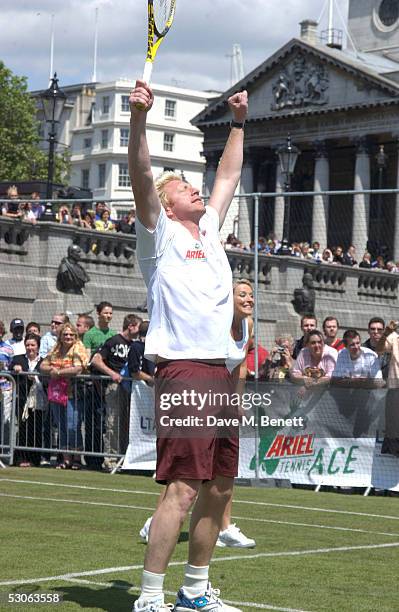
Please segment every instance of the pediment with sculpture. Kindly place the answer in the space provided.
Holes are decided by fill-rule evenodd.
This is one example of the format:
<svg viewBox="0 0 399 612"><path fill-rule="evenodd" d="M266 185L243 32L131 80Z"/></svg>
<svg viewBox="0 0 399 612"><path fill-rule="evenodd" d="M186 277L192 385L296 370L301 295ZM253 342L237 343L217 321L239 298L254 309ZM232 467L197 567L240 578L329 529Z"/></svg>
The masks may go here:
<svg viewBox="0 0 399 612"><path fill-rule="evenodd" d="M329 73L326 65L319 62L311 61L304 54L299 53L290 64L279 72L277 78L272 85L273 97L273 101L271 105L271 110L275 110L302 108L313 105L320 106L327 104L329 100L328 92L329 88Z"/></svg>

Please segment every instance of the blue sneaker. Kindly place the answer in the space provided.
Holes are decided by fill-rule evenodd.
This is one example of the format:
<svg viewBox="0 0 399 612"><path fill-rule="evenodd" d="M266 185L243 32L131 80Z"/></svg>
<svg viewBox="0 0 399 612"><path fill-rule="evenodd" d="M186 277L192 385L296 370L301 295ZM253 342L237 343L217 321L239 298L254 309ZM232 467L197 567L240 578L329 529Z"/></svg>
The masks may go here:
<svg viewBox="0 0 399 612"><path fill-rule="evenodd" d="M207 589L204 594L194 598L189 598L185 593L183 587L179 590L175 607L175 612L190 612L194 611L209 612L242 612L239 609L228 605L224 603L218 598L220 594L219 589L213 589L210 582L208 582Z"/></svg>

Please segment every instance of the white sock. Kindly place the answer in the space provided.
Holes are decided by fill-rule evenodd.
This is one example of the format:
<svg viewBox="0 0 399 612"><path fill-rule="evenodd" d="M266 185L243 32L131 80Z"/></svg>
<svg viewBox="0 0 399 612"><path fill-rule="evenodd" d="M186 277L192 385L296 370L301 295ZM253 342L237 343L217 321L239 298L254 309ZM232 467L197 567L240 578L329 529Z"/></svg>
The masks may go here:
<svg viewBox="0 0 399 612"><path fill-rule="evenodd" d="M187 563L185 571L184 582L183 586L185 594L190 598L193 598L204 594L206 590L209 578L209 566L198 567L188 564Z"/></svg>
<svg viewBox="0 0 399 612"><path fill-rule="evenodd" d="M142 590L139 598L152 598L163 594L163 586L164 582L165 574L157 574L143 569L142 580Z"/></svg>

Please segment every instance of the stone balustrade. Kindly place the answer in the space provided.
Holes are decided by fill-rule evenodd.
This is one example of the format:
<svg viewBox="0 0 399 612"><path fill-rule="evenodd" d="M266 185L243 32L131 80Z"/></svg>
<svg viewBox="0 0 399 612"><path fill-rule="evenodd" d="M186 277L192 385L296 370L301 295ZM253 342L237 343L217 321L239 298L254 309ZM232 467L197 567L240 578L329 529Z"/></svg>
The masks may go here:
<svg viewBox="0 0 399 612"><path fill-rule="evenodd" d="M56 308L67 308L56 288L56 277L59 264L71 244L78 244L83 252L82 262L90 278L84 290L93 306L103 300L112 301L115 313L115 327L119 326L124 315L129 312L138 312L146 297L146 291L136 258L136 236L119 233L105 233L54 223L38 223L34 225L0 216L0 259L2 280L0 284L0 319L8 321L17 316L47 324ZM365 331L369 318L379 315L387 320L399 318L399 306L398 295L399 275L374 269L368 270L330 264L321 264L292 257L259 254L258 278L259 288L258 308L261 336L268 338L283 330L298 336L299 330L299 317L295 312L291 303L295 289L301 287L304 272L309 272L313 278L316 295L316 313L320 325L325 316L333 315L338 317L343 328L355 327ZM234 279L244 277L254 281L254 254L230 248L227 252Z"/></svg>

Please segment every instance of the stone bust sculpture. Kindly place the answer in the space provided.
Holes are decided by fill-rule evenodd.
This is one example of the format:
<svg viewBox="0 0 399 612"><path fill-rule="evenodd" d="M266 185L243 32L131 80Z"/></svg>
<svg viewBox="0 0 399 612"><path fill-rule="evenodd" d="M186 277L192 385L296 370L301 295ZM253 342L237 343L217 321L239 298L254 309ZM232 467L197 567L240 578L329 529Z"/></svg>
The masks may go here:
<svg viewBox="0 0 399 612"><path fill-rule="evenodd" d="M291 303L292 303L295 310L300 316L307 313L314 314L316 293L313 287L313 278L311 273L307 272L304 273L302 283L303 283L303 287L294 290L294 298Z"/></svg>
<svg viewBox="0 0 399 612"><path fill-rule="evenodd" d="M72 245L68 247L67 256L62 259L58 269L56 286L57 284L58 291L69 294L82 295L84 292L84 286L90 279L82 265L79 262L83 253L78 245Z"/></svg>

